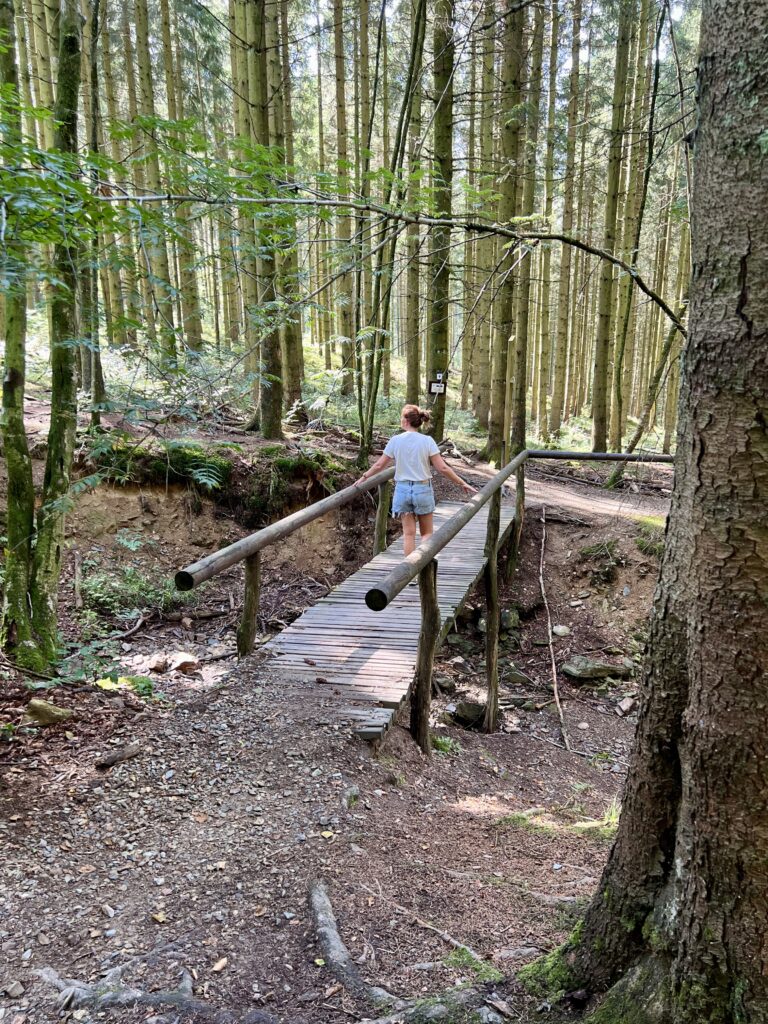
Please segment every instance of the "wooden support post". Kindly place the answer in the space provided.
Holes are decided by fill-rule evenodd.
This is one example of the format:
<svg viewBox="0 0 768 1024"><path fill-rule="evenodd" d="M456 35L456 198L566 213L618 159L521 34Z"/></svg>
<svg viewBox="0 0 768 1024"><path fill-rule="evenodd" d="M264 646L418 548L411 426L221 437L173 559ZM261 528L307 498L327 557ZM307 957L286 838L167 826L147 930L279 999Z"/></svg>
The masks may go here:
<svg viewBox="0 0 768 1024"><path fill-rule="evenodd" d="M242 658L252 651L257 628L259 606L260 584L260 551L245 558L245 587L242 614L237 633L237 646L238 656Z"/></svg>
<svg viewBox="0 0 768 1024"><path fill-rule="evenodd" d="M387 545L387 530L391 492L391 483L388 481L378 486L378 503L375 523L375 527L373 551L374 556L384 551Z"/></svg>
<svg viewBox="0 0 768 1024"><path fill-rule="evenodd" d="M433 559L419 572L419 585L421 609L421 625L418 650L415 682L411 700L410 732L421 749L428 757L431 753L431 742L429 726L431 703L432 678L435 649L440 629L440 615L437 594L437 562Z"/></svg>
<svg viewBox="0 0 768 1024"><path fill-rule="evenodd" d="M499 647L500 613L498 590L498 559L497 551L500 526L501 491L499 488L492 497L489 506L485 552L486 562L484 573L484 582L486 606L486 661L487 695L483 729L486 733L496 732L498 724L499 700L498 651Z"/></svg>
<svg viewBox="0 0 768 1024"><path fill-rule="evenodd" d="M510 581L518 562L520 544L522 535L524 520L525 492L525 468L522 464L516 472L515 513L515 518L504 568L504 577L506 581Z"/></svg>

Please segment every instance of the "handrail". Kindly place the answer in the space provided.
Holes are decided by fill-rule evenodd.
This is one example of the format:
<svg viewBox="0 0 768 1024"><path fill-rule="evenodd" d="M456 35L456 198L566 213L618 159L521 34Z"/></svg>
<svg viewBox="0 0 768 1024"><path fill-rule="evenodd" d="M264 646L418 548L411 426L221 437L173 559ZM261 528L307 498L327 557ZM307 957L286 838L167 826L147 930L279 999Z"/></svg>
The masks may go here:
<svg viewBox="0 0 768 1024"><path fill-rule="evenodd" d="M448 521L389 572L387 576L374 587L368 590L365 596L366 606L375 611L382 611L405 588L464 527L503 485L510 476L530 459L544 459L598 461L673 462L673 457L666 455L649 455L630 453L592 453L549 450L525 449L516 456L500 471Z"/></svg>
<svg viewBox="0 0 768 1024"><path fill-rule="evenodd" d="M523 451L501 470L450 519L392 570L377 586L368 590L365 597L366 604L373 610L378 611L383 610L420 572L458 533L490 499L503 484L526 460L528 456L527 451Z"/></svg>
<svg viewBox="0 0 768 1024"><path fill-rule="evenodd" d="M270 525L232 544L217 551L178 571L175 575L175 586L182 591L188 591L229 567L254 555L270 544L287 536L325 514L341 507L351 501L362 492L387 483L394 475L394 466L373 475L361 484L357 483L344 488L313 504L297 511Z"/></svg>

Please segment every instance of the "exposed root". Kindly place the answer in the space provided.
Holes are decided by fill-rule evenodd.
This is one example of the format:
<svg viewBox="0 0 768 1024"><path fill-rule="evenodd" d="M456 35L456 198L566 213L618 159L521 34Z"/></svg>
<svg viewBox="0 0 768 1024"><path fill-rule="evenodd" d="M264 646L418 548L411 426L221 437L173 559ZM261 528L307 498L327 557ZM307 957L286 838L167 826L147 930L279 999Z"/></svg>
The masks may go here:
<svg viewBox="0 0 768 1024"><path fill-rule="evenodd" d="M384 989L367 985L339 934L333 909L324 882L317 880L309 885L309 902L321 948L327 965L334 976L355 999L370 1005L387 1005L398 1006L404 1004Z"/></svg>
<svg viewBox="0 0 768 1024"><path fill-rule="evenodd" d="M109 970L100 981L92 985L76 979L63 978L52 968L43 968L36 972L40 978L59 992L58 1005L61 1010L89 1007L101 1010L113 1007L131 1007L139 1005L158 1008L169 1007L173 1009L173 1016L154 1018L157 1023L188 1015L217 1024L276 1024L275 1018L259 1010L253 1010L242 1013L216 1008L194 996L192 976L184 969L177 989L148 992L125 984L121 979L127 964Z"/></svg>
<svg viewBox="0 0 768 1024"><path fill-rule="evenodd" d="M476 989L464 989L428 999L413 1000L395 1012L376 1019L364 1019L360 1024L425 1024L432 1021L440 1021L447 1024L503 1024L507 1014L503 1015L491 1007L504 1005L502 1001L494 998L487 993Z"/></svg>

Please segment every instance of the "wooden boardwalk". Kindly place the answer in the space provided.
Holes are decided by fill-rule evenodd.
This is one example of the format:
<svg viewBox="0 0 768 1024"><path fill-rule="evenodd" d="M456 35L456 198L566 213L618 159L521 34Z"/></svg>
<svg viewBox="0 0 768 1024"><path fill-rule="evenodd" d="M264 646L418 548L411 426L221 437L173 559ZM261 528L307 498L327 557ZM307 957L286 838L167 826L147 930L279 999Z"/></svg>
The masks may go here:
<svg viewBox="0 0 768 1024"><path fill-rule="evenodd" d="M278 679L304 704L317 704L324 720L345 723L369 740L380 737L390 725L396 710L407 697L415 672L420 622L418 581L412 581L383 612L370 611L364 602L366 591L403 559L402 537L333 590L261 649L272 653ZM438 595L441 617L441 633L439 643L443 641L466 597L483 571L487 516L487 505L438 556ZM461 503L441 502L435 511L435 530L460 509ZM500 539L506 538L514 519L514 505L502 503Z"/></svg>

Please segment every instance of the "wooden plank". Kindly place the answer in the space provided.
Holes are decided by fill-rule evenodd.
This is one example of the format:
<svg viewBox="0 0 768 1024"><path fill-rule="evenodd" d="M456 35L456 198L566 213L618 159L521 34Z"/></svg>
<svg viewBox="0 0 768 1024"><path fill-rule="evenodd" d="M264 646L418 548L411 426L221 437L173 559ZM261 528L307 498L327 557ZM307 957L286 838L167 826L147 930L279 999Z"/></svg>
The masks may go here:
<svg viewBox="0 0 768 1024"><path fill-rule="evenodd" d="M381 737L394 719L394 711L407 697L414 677L421 615L418 587L415 582L404 589L383 612L372 612L364 603L366 592L403 560L401 539L335 588L265 646L275 657L274 665L278 678L285 681L285 690L303 706L316 709L317 717L350 725L357 734L371 740ZM454 624L456 614L483 573L488 511L482 510L438 556L437 585L441 643ZM436 528L462 508L462 503L443 502L435 512ZM514 519L513 506L502 506L501 519L502 540L508 534ZM329 680L325 683L316 683L317 677Z"/></svg>

